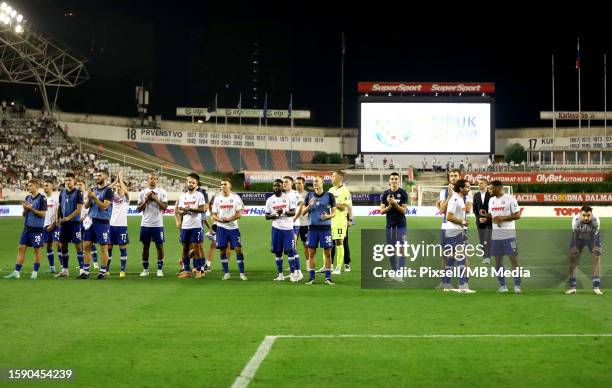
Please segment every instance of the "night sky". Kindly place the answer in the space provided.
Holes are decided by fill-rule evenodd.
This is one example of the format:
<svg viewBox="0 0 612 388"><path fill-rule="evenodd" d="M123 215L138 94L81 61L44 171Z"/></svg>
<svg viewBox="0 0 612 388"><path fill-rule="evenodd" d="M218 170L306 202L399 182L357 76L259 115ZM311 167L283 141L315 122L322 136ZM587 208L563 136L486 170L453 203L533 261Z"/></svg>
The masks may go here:
<svg viewBox="0 0 612 388"><path fill-rule="evenodd" d="M551 54L555 54L557 110L577 110L576 40L580 34L582 57L582 110L603 110L603 52L612 53L612 30L605 27L609 22L596 19L607 13L590 7L588 16L579 17L577 8L556 8L538 13L518 3L495 3L503 10L459 8L453 9L435 3L432 8L399 8L391 3L370 3L369 7L352 5L347 9L329 8L332 3L286 3L282 6L252 2L231 6L218 2L198 2L25 0L8 2L22 12L34 28L51 36L87 61L91 79L76 90L60 90L59 107L65 111L136 116L133 88L143 82L152 91L150 112L172 120L176 106L209 106L217 92L220 107L235 107L242 92L244 108L263 105L264 94L268 92L270 108L287 109L290 93L294 95L294 109L311 109L312 119L300 125L339 126L341 31L346 32L345 95L345 126L357 126L357 81L479 81L496 83L496 125L501 128L551 125L539 120L539 110L551 110ZM33 87L3 86L3 98L14 98L30 107L39 107L41 102ZM253 59L258 61L257 83L253 82ZM257 103L254 99L253 87L257 87Z"/></svg>

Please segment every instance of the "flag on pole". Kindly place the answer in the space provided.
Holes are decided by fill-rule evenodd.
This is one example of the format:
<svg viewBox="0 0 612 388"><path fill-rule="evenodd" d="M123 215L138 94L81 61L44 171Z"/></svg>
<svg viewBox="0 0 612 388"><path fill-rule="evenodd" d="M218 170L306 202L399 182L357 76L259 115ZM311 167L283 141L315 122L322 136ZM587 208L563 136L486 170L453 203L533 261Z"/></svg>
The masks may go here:
<svg viewBox="0 0 612 388"><path fill-rule="evenodd" d="M576 62L575 67L576 65L576 70L579 70L581 65L581 55L579 39L578 37L577 45L577 49Z"/></svg>
<svg viewBox="0 0 612 388"><path fill-rule="evenodd" d="M239 98L238 105L237 103L237 107L240 111L242 108L242 96L240 92Z"/></svg>
<svg viewBox="0 0 612 388"><path fill-rule="evenodd" d="M292 93L290 96L290 99L288 107L288 116L291 120L292 116Z"/></svg>
<svg viewBox="0 0 612 388"><path fill-rule="evenodd" d="M211 119L212 115L212 113L217 111L217 96L215 93L215 97L214 100L210 101L210 102L205 113L205 121L209 121Z"/></svg>
<svg viewBox="0 0 612 388"><path fill-rule="evenodd" d="M263 109L263 112L264 124L267 125L268 113L268 95L266 92L265 97Z"/></svg>

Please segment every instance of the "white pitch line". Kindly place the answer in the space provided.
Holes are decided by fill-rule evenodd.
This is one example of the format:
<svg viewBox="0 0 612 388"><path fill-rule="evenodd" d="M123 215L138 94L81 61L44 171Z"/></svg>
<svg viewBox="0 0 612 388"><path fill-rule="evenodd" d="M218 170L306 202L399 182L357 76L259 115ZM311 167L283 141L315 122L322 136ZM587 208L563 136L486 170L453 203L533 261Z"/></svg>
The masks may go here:
<svg viewBox="0 0 612 388"><path fill-rule="evenodd" d="M329 338L395 338L418 339L464 339L487 338L556 338L603 337L612 337L612 333L547 333L545 334L429 334L419 335L367 334L311 335L280 335L266 336L259 346L257 350L234 382L231 388L246 388L254 377L258 369L270 351L273 345L277 339L306 339Z"/></svg>
<svg viewBox="0 0 612 388"><path fill-rule="evenodd" d="M259 346L257 350L253 356L249 361L240 374L233 383L232 388L243 388L247 387L250 382L254 377L257 370L269 352L278 336L266 336Z"/></svg>

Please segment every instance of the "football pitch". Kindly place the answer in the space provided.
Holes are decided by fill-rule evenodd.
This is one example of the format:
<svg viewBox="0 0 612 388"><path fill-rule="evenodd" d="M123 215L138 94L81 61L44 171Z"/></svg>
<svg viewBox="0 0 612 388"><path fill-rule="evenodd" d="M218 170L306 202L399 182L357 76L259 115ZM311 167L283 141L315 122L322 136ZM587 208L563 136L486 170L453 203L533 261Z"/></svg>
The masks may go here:
<svg viewBox="0 0 612 388"><path fill-rule="evenodd" d="M588 283L575 295L564 295L562 289L525 289L524 294L497 294L495 289L478 289L476 295L445 293L432 289L360 289L360 229L384 228L384 217L360 217L350 231L352 272L333 276L336 286L325 286L319 273L315 285L272 282L277 268L269 251L270 224L261 217L245 217L240 221L248 281L239 281L234 255L230 260L231 279L224 282L217 253L212 270L204 279L176 279L180 251L174 219L166 216L166 278L139 278L141 263L138 236L139 217L129 217L128 277L119 280L118 248L115 253L109 280L75 280L77 258L71 249L69 279L56 279L46 273L47 261L43 252L39 280L29 280L33 254L29 250L21 280L0 279L0 366L2 386L21 385L6 379L6 369L70 369L75 372L71 382L51 382L73 386L138 387L171 386L222 387L313 386L355 387L366 386L489 386L507 384L518 386L610 386L612 370L612 300L609 295L591 295ZM0 276L13 270L18 238L22 228L22 218L4 218L0 220ZM517 222L519 229L568 229L570 219L526 218ZM439 228L439 218L408 218L408 228ZM610 265L605 239L601 266ZM612 279L602 276L602 289L606 292ZM151 248L151 267L155 275L156 252ZM610 228L610 219L602 219L603 228ZM588 262L588 251L581 257Z"/></svg>

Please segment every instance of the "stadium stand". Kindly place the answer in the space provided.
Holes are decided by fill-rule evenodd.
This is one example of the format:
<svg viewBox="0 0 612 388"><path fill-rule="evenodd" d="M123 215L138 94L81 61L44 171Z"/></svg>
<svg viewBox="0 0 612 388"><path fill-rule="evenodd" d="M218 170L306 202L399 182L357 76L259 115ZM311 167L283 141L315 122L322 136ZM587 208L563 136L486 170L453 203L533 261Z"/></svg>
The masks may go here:
<svg viewBox="0 0 612 388"><path fill-rule="evenodd" d="M144 188L148 174L151 169L133 167L121 162L102 157L96 152L95 147L86 149L70 140L54 120L46 118L33 119L5 118L0 124L0 183L7 190L22 190L29 179L36 178L51 179L59 183L67 171L73 171L90 184L93 180L94 173L99 170L107 170L112 175L116 175L120 169L124 171L130 191L138 191ZM167 175L161 177L160 184L169 191L181 191L184 183L181 175L171 176Z"/></svg>
<svg viewBox="0 0 612 388"><path fill-rule="evenodd" d="M297 165L310 163L315 153L311 151L272 150L226 147L215 147L141 143L135 142L124 142L122 143L156 157L196 171L217 172L233 172L247 170L253 171L268 170L289 170L298 169Z"/></svg>

